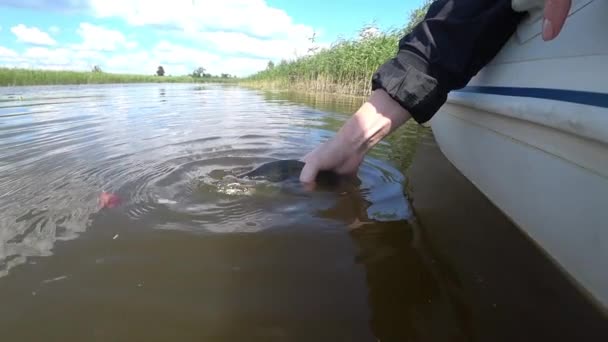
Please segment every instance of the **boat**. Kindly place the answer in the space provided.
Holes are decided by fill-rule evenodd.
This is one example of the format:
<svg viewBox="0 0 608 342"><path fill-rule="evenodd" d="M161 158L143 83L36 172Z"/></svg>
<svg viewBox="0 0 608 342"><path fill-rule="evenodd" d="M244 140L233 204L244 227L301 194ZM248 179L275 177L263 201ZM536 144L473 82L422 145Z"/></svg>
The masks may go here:
<svg viewBox="0 0 608 342"><path fill-rule="evenodd" d="M608 312L608 46L607 0L574 0L564 27L556 39L545 43L541 36L542 8L529 8L529 14L497 55L463 88L451 93L447 101L429 123L442 152L453 165L550 257L553 262L604 312Z"/></svg>

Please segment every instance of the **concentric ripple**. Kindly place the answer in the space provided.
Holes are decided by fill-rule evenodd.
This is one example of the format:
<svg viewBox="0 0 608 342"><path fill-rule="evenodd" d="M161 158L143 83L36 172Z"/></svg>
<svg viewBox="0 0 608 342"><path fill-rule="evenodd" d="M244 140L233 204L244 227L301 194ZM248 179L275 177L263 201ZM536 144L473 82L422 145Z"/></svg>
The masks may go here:
<svg viewBox="0 0 608 342"><path fill-rule="evenodd" d="M242 179L236 176L268 161L299 158L333 133L323 129L328 121L341 122L346 116L318 111L282 100L267 98L261 93L233 87L179 85L149 85L3 88L0 95L0 277L31 256L50 256L56 241L74 239L85 231L96 214L123 215L152 229L176 229L194 232L253 232L275 227L289 227L292 222L307 223L315 229L331 229L357 219L393 220L407 218L409 214L401 185L403 179L398 171L377 160L367 159L360 171L361 185L332 192L305 192L295 183L275 183ZM123 199L121 207L102 210L97 203L101 191L114 192Z"/></svg>

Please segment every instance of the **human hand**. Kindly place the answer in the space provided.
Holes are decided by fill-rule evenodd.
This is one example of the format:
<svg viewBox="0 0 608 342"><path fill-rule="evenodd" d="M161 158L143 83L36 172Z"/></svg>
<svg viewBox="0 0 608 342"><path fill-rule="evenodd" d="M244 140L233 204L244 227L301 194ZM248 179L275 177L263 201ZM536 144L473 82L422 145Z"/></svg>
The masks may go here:
<svg viewBox="0 0 608 342"><path fill-rule="evenodd" d="M300 182L310 185L309 188L314 187L314 181L319 171L324 170L333 171L340 174L352 174L356 173L366 154L373 146L404 123L412 116L404 109L383 90L376 90L354 115L347 121L332 139L320 145L302 159L305 163L300 176Z"/></svg>
<svg viewBox="0 0 608 342"><path fill-rule="evenodd" d="M571 5L571 0L545 0L544 15L542 30L542 36L543 40L550 41L559 35L569 12Z"/></svg>
<svg viewBox="0 0 608 342"><path fill-rule="evenodd" d="M339 133L338 135L317 147L302 159L305 165L300 174L300 181L306 184L313 184L317 174L322 170L330 170L340 174L355 174L363 160L365 154L353 149L353 145L349 145L343 135Z"/></svg>

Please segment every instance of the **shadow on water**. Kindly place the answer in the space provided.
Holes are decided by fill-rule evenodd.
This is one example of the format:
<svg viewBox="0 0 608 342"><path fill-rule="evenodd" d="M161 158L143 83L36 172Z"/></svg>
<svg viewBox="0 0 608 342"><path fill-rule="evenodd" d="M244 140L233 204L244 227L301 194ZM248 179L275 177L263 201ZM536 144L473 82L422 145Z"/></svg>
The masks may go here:
<svg viewBox="0 0 608 342"><path fill-rule="evenodd" d="M361 98L249 91L234 87L178 85L60 88L21 88L9 90L33 99L20 102L10 99L0 105L0 184L4 196L0 197L0 329L3 340L70 340L355 341L499 341L608 340L605 317L591 307L550 261L442 156L429 130L410 123L374 149L359 172L360 184L335 191L303 192L295 185L243 181L234 177L269 161L298 158L334 132L362 102ZM121 207L100 210L96 202L100 189L117 192L125 199ZM50 96L67 99L65 104L46 104L44 98ZM407 200L401 185L407 181Z"/></svg>

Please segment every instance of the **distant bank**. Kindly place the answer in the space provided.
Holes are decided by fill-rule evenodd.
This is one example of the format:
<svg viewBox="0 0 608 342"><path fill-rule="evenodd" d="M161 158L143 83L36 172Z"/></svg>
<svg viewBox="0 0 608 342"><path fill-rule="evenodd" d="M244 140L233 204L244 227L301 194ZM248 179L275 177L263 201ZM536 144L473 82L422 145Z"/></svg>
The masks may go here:
<svg viewBox="0 0 608 342"><path fill-rule="evenodd" d="M9 68L0 68L0 86L52 85L90 84L125 83L196 83L219 82L235 82L236 78L206 77L180 76L157 76L147 75L117 74L102 72L59 71Z"/></svg>

